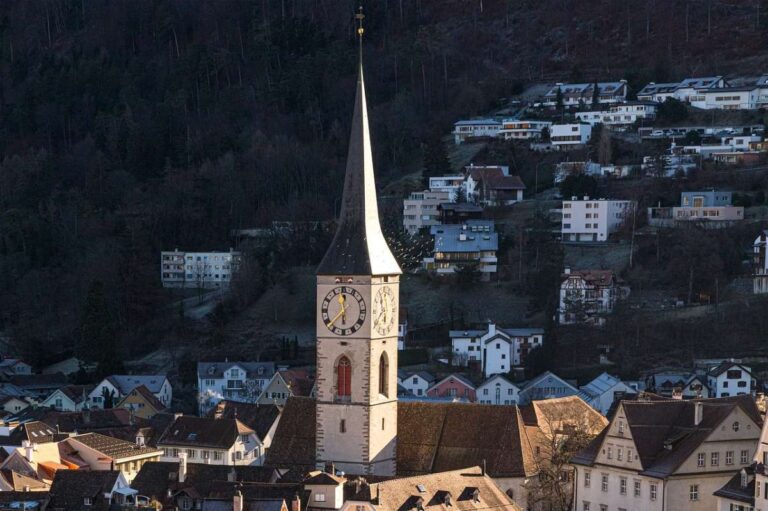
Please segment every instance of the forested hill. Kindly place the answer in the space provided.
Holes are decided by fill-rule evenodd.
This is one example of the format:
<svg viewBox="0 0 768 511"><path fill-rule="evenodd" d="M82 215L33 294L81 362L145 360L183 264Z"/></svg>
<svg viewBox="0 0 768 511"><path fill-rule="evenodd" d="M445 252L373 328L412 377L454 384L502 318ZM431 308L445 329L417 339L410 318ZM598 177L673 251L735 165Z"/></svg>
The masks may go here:
<svg viewBox="0 0 768 511"><path fill-rule="evenodd" d="M81 309L92 282L102 281L120 335L139 337L138 330L157 311L160 249L227 249L229 229L262 225L273 219L329 219L340 192L355 75L354 12L358 3L346 0L173 1L7 0L0 2L0 329L30 346L73 346L80 338ZM404 165L417 159L422 142L436 132L446 132L457 117L483 113L531 80L628 78L633 85L690 74L763 71L768 6L764 0L378 0L366 2L366 69L378 173L383 182L399 176Z"/></svg>

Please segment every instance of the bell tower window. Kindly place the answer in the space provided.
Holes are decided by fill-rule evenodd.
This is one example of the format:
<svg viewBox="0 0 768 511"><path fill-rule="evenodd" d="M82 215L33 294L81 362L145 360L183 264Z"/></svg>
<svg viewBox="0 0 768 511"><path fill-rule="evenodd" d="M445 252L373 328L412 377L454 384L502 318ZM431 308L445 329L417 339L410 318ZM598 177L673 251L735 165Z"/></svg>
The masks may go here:
<svg viewBox="0 0 768 511"><path fill-rule="evenodd" d="M387 397L389 396L388 382L389 376L389 369L388 358L386 352L382 352L379 363L379 393Z"/></svg>
<svg viewBox="0 0 768 511"><path fill-rule="evenodd" d="M342 356L338 363L337 370L337 397L348 400L351 395L351 362L346 356Z"/></svg>

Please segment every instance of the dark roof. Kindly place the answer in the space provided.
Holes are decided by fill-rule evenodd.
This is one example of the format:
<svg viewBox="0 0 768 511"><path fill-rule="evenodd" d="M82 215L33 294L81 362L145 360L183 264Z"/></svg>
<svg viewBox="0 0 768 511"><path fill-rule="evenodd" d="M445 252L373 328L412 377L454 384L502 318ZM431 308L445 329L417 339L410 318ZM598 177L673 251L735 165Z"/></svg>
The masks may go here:
<svg viewBox="0 0 768 511"><path fill-rule="evenodd" d="M373 275L400 274L401 271L384 238L378 219L378 211L370 141L362 64L360 64L349 144L345 179L340 214L335 235L317 270L318 275Z"/></svg>
<svg viewBox="0 0 768 511"><path fill-rule="evenodd" d="M518 175L511 175L509 176L490 176L485 178L485 181L488 188L495 190L524 190L526 187Z"/></svg>
<svg viewBox="0 0 768 511"><path fill-rule="evenodd" d="M70 439L83 444L113 459L118 459L150 454L158 452L156 448L140 447L134 443L128 442L124 440L95 433L87 433L87 434L75 436Z"/></svg>
<svg viewBox="0 0 768 511"><path fill-rule="evenodd" d="M60 373L46 374L14 375L9 378L10 383L28 390L43 389L58 388L66 386L68 382L67 378L64 374L59 372Z"/></svg>
<svg viewBox="0 0 768 511"><path fill-rule="evenodd" d="M398 409L397 471L399 475L426 474L476 465L486 460L488 473L493 477L522 477L535 473L535 464L517 407L455 403L399 402ZM288 399L271 446L267 452L266 464L278 468L302 467L312 470L315 466L315 400L294 397ZM495 435L488 435L487 431L496 431Z"/></svg>
<svg viewBox="0 0 768 511"><path fill-rule="evenodd" d="M662 478L672 474L738 406L760 428L763 422L752 396L737 396L733 397L711 399L647 401L622 401L622 407L645 475ZM600 444L595 445L599 437L573 459L574 463L592 465L599 451ZM698 425L694 424L695 407L699 402L703 407L702 421Z"/></svg>
<svg viewBox="0 0 768 511"><path fill-rule="evenodd" d="M229 449L235 442L239 431L238 421L234 419L218 419L189 416L182 416L177 418L167 429L159 440L157 445L192 446Z"/></svg>
<svg viewBox="0 0 768 511"><path fill-rule="evenodd" d="M50 500L49 509L56 511L80 511L107 510L109 506L108 500L103 496L112 490L120 473L119 471L92 471L70 470L61 470L56 472L50 491ZM89 497L93 500L91 506L84 505L84 497Z"/></svg>
<svg viewBox="0 0 768 511"><path fill-rule="evenodd" d="M751 375L751 372L744 366L742 364L727 360L722 362L718 365L709 370L709 375L714 376L718 376L735 366L746 372Z"/></svg>
<svg viewBox="0 0 768 511"><path fill-rule="evenodd" d="M272 426L280 418L280 411L279 407L273 404L256 404L242 403L226 400L222 400L216 406L208 415L209 418L232 419L238 420L255 431L260 440L264 440Z"/></svg>
<svg viewBox="0 0 768 511"><path fill-rule="evenodd" d="M274 362L260 362L226 361L224 362L198 362L197 367L197 373L199 378L218 379L222 379L225 372L231 368L236 366L244 370L248 379L258 379L256 378L269 379L275 374L275 366Z"/></svg>
<svg viewBox="0 0 768 511"><path fill-rule="evenodd" d="M43 509L49 498L49 492L45 491L2 491L0 494L0 510L11 510L26 509L19 503L27 503L27 509ZM37 507L32 506L33 503L37 503Z"/></svg>
<svg viewBox="0 0 768 511"><path fill-rule="evenodd" d="M292 395L297 396L308 396L311 394L314 383L314 375L306 369L293 368L295 369L290 369L279 371L280 376L281 376L291 390Z"/></svg>
<svg viewBox="0 0 768 511"><path fill-rule="evenodd" d="M91 385L68 385L57 389L60 391L74 402L77 403L83 401L84 395L86 399L95 386Z"/></svg>
<svg viewBox="0 0 768 511"><path fill-rule="evenodd" d="M150 406L156 411L161 411L167 408L144 384L138 386L129 392L120 402L118 406L121 406L124 401L135 393L141 395Z"/></svg>
<svg viewBox="0 0 768 511"><path fill-rule="evenodd" d="M56 430L44 422L38 421L31 421L19 425L11 431L10 435L6 436L0 437L0 443L8 445L15 445L20 446L25 439L37 444L53 442L57 440Z"/></svg>
<svg viewBox="0 0 768 511"><path fill-rule="evenodd" d="M746 503L754 507L755 499L755 490L754 465L743 469L746 472L748 484L744 487L742 485L742 478L741 471L737 472L723 487L714 492L715 496L721 497Z"/></svg>
<svg viewBox="0 0 768 511"><path fill-rule="evenodd" d="M132 482L131 487L137 490L140 494L164 502L167 497L168 489L176 491L185 488L194 488L195 492L204 497L210 496L221 490L221 483L273 483L276 478L275 470L269 467L253 466L236 466L210 465L191 463L187 464L187 474L183 483L178 483L178 472L179 464L174 462L148 462L143 464L141 469ZM234 482L229 480L234 470Z"/></svg>

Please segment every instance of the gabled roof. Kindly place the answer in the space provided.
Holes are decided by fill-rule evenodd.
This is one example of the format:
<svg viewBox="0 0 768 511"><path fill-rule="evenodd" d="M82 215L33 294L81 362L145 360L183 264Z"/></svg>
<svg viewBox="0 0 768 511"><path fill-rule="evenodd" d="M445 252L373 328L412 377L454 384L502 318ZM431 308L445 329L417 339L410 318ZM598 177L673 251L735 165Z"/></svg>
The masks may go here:
<svg viewBox="0 0 768 511"><path fill-rule="evenodd" d="M105 456L117 460L138 456L156 454L160 451L147 447L140 447L134 443L129 442L116 438L96 433L86 433L86 434L74 436L67 440L67 442L73 441L78 442L99 452Z"/></svg>
<svg viewBox="0 0 768 511"><path fill-rule="evenodd" d="M613 270L596 270L591 269L587 270L571 270L570 273L565 273L560 276L565 282L570 278L582 278L587 284L597 286L612 286L616 281L616 277Z"/></svg>
<svg viewBox="0 0 768 511"><path fill-rule="evenodd" d="M498 381L502 381L519 389L517 385L504 376L500 374L496 374L487 379L476 388L479 389L486 386L491 385L498 380Z"/></svg>
<svg viewBox="0 0 768 511"><path fill-rule="evenodd" d="M427 392L433 388L437 387L447 381L451 380L455 380L465 386L474 390L475 388L474 384L466 377L464 375L457 373L453 373L434 383Z"/></svg>
<svg viewBox="0 0 768 511"><path fill-rule="evenodd" d="M728 361L724 361L715 367L711 368L707 373L711 376L716 377L724 373L735 366L752 376L751 371L745 366L739 363Z"/></svg>
<svg viewBox="0 0 768 511"><path fill-rule="evenodd" d="M197 369L198 378L205 379L222 379L225 372L234 367L242 368L246 373L248 379L269 379L275 374L275 366L274 362L251 362L233 361L231 362L198 362Z"/></svg>
<svg viewBox="0 0 768 511"><path fill-rule="evenodd" d="M92 385L68 385L58 389L54 392L60 392L70 399L76 404L81 403L88 398L88 394L93 390L94 386Z"/></svg>
<svg viewBox="0 0 768 511"><path fill-rule="evenodd" d="M236 419L217 419L188 416L180 416L168 428L159 440L158 445L188 446L207 447L227 449L232 446L243 429ZM250 428L246 428L248 432L253 432Z"/></svg>
<svg viewBox="0 0 768 511"><path fill-rule="evenodd" d="M273 404L255 404L243 403L226 400L222 400L216 406L208 415L209 418L229 419L236 419L248 427L255 431L259 439L263 441L274 424L280 417L280 408Z"/></svg>
<svg viewBox="0 0 768 511"><path fill-rule="evenodd" d="M335 235L317 270L317 275L399 275L401 270L382 233L379 218L368 117L362 62L360 63L349 144L341 209Z"/></svg>
<svg viewBox="0 0 768 511"><path fill-rule="evenodd" d="M68 381L66 376L62 373L54 373L52 374L24 374L14 375L9 378L10 383L27 390L33 391L41 389L45 390L53 388L60 388L66 386Z"/></svg>
<svg viewBox="0 0 768 511"><path fill-rule="evenodd" d="M58 440L56 429L41 421L31 421L20 424L10 432L9 436L0 437L0 443L7 445L22 445L22 441L27 440L31 442L40 444L53 442Z"/></svg>
<svg viewBox="0 0 768 511"><path fill-rule="evenodd" d="M687 78L678 83L678 88L694 88L699 89L715 87L719 81L724 77L721 76L712 76L708 77Z"/></svg>
<svg viewBox="0 0 768 511"><path fill-rule="evenodd" d="M643 96L656 94L663 93L672 93L679 87L679 82L675 82L673 83L650 83L644 86L637 94L639 96Z"/></svg>
<svg viewBox="0 0 768 511"><path fill-rule="evenodd" d="M121 399L117 406L120 407L124 407L124 403L135 393L141 396L145 401L149 405L157 412L165 410L167 407L143 384L136 387Z"/></svg>
<svg viewBox="0 0 768 511"><path fill-rule="evenodd" d="M114 387L118 389L121 395L126 395L132 390L140 385L144 385L153 393L159 393L163 385L167 380L166 376L162 374L154 375L111 375L106 378Z"/></svg>
<svg viewBox="0 0 768 511"><path fill-rule="evenodd" d="M314 383L314 375L307 369L294 368L280 371L278 372L288 387L290 388L292 395L299 396L308 396L311 394Z"/></svg>
<svg viewBox="0 0 768 511"><path fill-rule="evenodd" d="M610 390L622 381L606 372L604 372L589 383L579 388L584 392L591 397L596 397Z"/></svg>
<svg viewBox="0 0 768 511"><path fill-rule="evenodd" d="M56 511L60 510L73 511L100 510L108 508L108 502L103 494L111 492L120 476L120 471L93 471L71 470L59 470L56 474L50 490L50 500L49 509ZM91 497L92 503L89 507L84 504L84 497Z"/></svg>
<svg viewBox="0 0 768 511"><path fill-rule="evenodd" d="M754 479L755 465L743 468L747 477L748 484L742 487L742 480L741 471L737 472L723 487L714 492L714 496L721 497L746 503L751 507L755 505L755 477Z"/></svg>
<svg viewBox="0 0 768 511"><path fill-rule="evenodd" d="M578 96L589 97L594 87L594 82L590 83L565 83L553 86L544 96L549 99L556 97L559 88L564 96ZM598 82L599 94L622 92L622 87L626 87L626 83L622 81L616 82Z"/></svg>

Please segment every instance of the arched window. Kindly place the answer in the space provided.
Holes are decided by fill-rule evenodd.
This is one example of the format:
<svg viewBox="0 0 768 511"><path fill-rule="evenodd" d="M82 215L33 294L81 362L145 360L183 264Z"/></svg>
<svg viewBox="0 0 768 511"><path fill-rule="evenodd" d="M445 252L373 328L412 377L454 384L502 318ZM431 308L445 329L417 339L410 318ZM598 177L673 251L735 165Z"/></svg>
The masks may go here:
<svg viewBox="0 0 768 511"><path fill-rule="evenodd" d="M383 395L388 397L389 393L388 383L389 377L389 369L388 358L386 352L383 352L381 355L379 365L379 393Z"/></svg>
<svg viewBox="0 0 768 511"><path fill-rule="evenodd" d="M342 356L338 363L337 370L337 396L340 398L348 398L351 394L351 362L346 356Z"/></svg>

